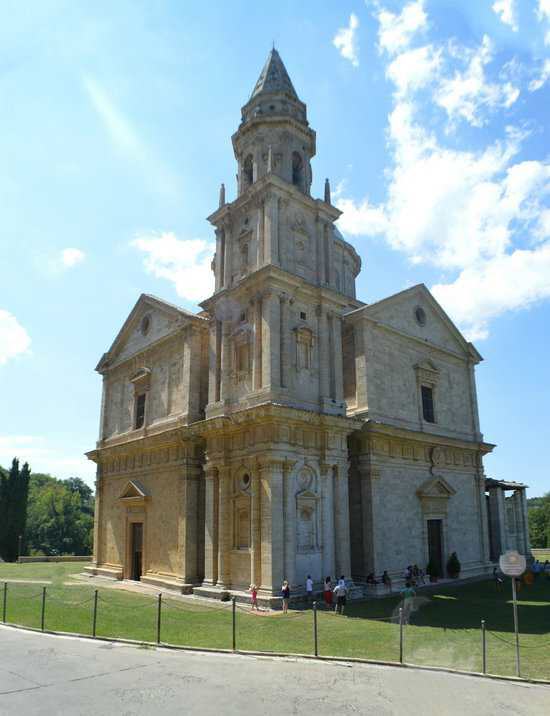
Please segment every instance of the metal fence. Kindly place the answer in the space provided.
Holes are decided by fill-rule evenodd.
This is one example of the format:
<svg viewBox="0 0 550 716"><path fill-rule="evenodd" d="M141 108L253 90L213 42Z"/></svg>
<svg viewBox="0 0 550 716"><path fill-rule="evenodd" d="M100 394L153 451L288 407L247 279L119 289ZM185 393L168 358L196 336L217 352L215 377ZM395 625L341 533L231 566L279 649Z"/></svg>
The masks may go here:
<svg viewBox="0 0 550 716"><path fill-rule="evenodd" d="M436 666L484 674L513 674L527 678L550 679L550 635L543 635L534 643L529 643L521 636L516 644L513 636L492 629L490 619L481 619L478 628L457 629L441 626L434 630L437 642L430 642L424 631L412 622L407 604L401 603L389 616L346 619L330 613L315 601L310 609L290 610L287 615L254 612L234 599L230 603L211 605L166 595L146 596L106 588L101 590L79 587L76 600L71 598L70 589L17 583L4 582L2 589L2 621L7 624L57 633L74 633L95 638L111 639L116 638L150 644L242 652L300 655L312 657L353 659L411 665ZM528 662L524 674L516 655L516 646Z"/></svg>

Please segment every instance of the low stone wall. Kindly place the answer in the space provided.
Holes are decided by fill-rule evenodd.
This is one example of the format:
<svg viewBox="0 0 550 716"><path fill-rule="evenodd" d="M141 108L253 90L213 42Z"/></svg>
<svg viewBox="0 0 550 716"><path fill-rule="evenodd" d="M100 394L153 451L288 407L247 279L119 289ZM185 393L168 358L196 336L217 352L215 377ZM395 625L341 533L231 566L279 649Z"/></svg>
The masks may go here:
<svg viewBox="0 0 550 716"><path fill-rule="evenodd" d="M89 556L61 555L63 556L23 556L19 557L18 562L21 563L56 562L90 562L93 558Z"/></svg>

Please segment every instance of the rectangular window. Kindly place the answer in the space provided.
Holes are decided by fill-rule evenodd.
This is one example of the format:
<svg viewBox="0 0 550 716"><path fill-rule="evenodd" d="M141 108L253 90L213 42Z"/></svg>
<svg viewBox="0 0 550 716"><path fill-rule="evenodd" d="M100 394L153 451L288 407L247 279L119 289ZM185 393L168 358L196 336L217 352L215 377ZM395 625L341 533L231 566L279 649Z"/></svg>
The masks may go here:
<svg viewBox="0 0 550 716"><path fill-rule="evenodd" d="M423 417L426 422L435 423L434 409L433 392L433 388L426 386L421 386L422 405Z"/></svg>
<svg viewBox="0 0 550 716"><path fill-rule="evenodd" d="M143 427L145 418L145 412L146 394L144 393L137 396L136 401L135 428L138 429Z"/></svg>

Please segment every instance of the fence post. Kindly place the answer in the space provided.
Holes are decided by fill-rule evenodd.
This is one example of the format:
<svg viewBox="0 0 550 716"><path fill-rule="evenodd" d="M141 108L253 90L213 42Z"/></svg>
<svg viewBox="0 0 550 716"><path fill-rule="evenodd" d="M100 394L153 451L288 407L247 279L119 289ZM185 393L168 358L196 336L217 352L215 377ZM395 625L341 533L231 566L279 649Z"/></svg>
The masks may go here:
<svg viewBox="0 0 550 716"><path fill-rule="evenodd" d="M487 664L486 641L486 625L484 619L482 619L481 622L482 647L482 673L485 674L487 673Z"/></svg>
<svg viewBox="0 0 550 716"><path fill-rule="evenodd" d="M517 604L516 581L516 577L512 577L513 603L514 628L515 632L516 658L516 674L519 678L521 676L520 663L520 649L519 638L518 617Z"/></svg>
<svg viewBox="0 0 550 716"><path fill-rule="evenodd" d="M92 634L93 638L96 638L97 611L98 599L98 590L96 589L94 593L93 611L92 626Z"/></svg>
<svg viewBox="0 0 550 716"><path fill-rule="evenodd" d="M44 586L43 589L42 594L41 615L41 631L44 631L45 625L45 615L46 593L46 586Z"/></svg>
<svg viewBox="0 0 550 716"><path fill-rule="evenodd" d="M318 657L318 635L317 612L317 601L313 601L313 615L314 637L314 653L315 657Z"/></svg>
<svg viewBox="0 0 550 716"><path fill-rule="evenodd" d="M236 597L233 597L232 600L232 650L236 652Z"/></svg>
<svg viewBox="0 0 550 716"><path fill-rule="evenodd" d="M399 607L399 623L400 627L399 644L399 660L402 665L404 662L404 633L403 626L404 628L403 617L403 608Z"/></svg>
<svg viewBox="0 0 550 716"><path fill-rule="evenodd" d="M5 624L6 620L7 598L7 582L4 582L3 595L3 621Z"/></svg>
<svg viewBox="0 0 550 716"><path fill-rule="evenodd" d="M162 597L162 593L159 593L158 596L157 620L157 644L161 644L161 617Z"/></svg>

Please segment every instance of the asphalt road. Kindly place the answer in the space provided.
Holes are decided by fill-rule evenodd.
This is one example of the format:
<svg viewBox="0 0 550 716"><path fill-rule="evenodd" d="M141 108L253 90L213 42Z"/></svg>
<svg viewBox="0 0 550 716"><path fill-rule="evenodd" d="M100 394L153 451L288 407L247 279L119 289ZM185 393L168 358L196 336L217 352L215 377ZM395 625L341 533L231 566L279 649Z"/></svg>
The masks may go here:
<svg viewBox="0 0 550 716"><path fill-rule="evenodd" d="M23 716L39 714L98 716L197 714L241 714L257 716L297 714L343 716L350 714L402 715L479 716L501 714L550 716L550 687L410 669L358 664L326 663L304 660L196 653L147 648L32 633L0 627L0 714Z"/></svg>

